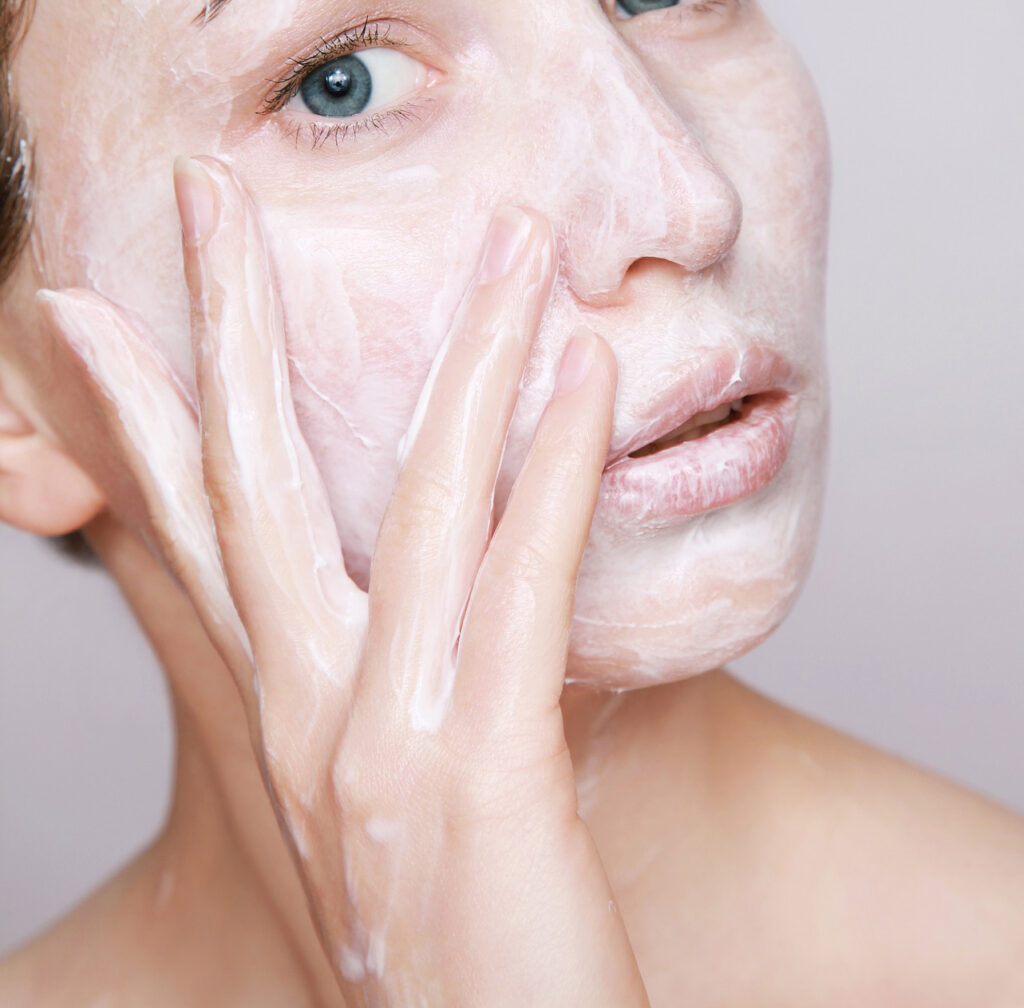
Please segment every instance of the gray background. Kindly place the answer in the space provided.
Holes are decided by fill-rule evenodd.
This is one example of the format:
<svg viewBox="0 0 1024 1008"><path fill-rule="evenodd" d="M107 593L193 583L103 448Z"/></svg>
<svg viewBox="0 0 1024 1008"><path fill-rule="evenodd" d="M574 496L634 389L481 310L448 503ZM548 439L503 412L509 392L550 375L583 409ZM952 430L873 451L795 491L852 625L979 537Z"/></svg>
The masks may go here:
<svg viewBox="0 0 1024 1008"><path fill-rule="evenodd" d="M750 683L796 707L1024 810L1024 662L1017 630L1024 621L1024 521L1024 427L1018 409L1024 368L1024 311L1021 293L1024 124L1020 46L1024 39L1024 5L1018 0L860 0L856 3L779 0L768 4L803 52L820 86L832 126L836 173L830 323L835 412L829 500L817 565L797 611L772 640L733 668ZM25 536L2 529L0 544L0 952L66 910L155 834L168 799L171 744L162 682L120 599L103 575L74 568Z"/></svg>

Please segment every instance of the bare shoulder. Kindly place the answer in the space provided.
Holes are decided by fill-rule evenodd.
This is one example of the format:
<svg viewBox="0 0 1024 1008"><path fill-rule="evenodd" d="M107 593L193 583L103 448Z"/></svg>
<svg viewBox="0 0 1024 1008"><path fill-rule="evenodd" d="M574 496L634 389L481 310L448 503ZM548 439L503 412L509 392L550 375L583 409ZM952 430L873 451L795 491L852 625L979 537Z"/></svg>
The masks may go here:
<svg viewBox="0 0 1024 1008"><path fill-rule="evenodd" d="M724 672L637 695L623 719L625 744L594 764L608 799L602 803L598 784L583 789L585 817L598 843L655 1007L727 1005L852 1008L1022 1008L1024 1004L1024 820L997 804L772 702Z"/></svg>
<svg viewBox="0 0 1024 1008"><path fill-rule="evenodd" d="M316 1003L302 993L307 978L260 891L245 878L228 875L233 864L216 854L203 856L189 874L172 847L158 840L52 927L0 963L0 1008L167 1008L185 1005L244 1005L248 1008L265 1008L286 1004L301 1008Z"/></svg>
<svg viewBox="0 0 1024 1008"><path fill-rule="evenodd" d="M31 945L15 951L0 960L0 1003L17 1008L28 1005L46 1003L37 997L38 984L36 980Z"/></svg>
<svg viewBox="0 0 1024 1008"><path fill-rule="evenodd" d="M720 688L729 695L741 730L756 742L759 758L749 801L758 812L760 850L778 854L761 862L775 878L761 877L790 908L784 915L811 953L873 983L875 1003L941 1006L1024 1006L1024 819L996 803L897 758L786 709L726 677Z"/></svg>
<svg viewBox="0 0 1024 1008"><path fill-rule="evenodd" d="M90 995L99 995L99 991L86 991L81 984L80 968L81 936L75 922L80 918L79 912L75 912L0 960L0 1004L10 1008L70 1008L71 1004L103 1005L104 1001Z"/></svg>
<svg viewBox="0 0 1024 1008"><path fill-rule="evenodd" d="M46 930L0 961L0 1004L5 1008L114 1008L122 1004L137 1003L158 1004L156 1000L126 996L131 969L124 952L131 937L137 937L141 929L122 912L125 905L130 906L145 882L148 853L143 853Z"/></svg>

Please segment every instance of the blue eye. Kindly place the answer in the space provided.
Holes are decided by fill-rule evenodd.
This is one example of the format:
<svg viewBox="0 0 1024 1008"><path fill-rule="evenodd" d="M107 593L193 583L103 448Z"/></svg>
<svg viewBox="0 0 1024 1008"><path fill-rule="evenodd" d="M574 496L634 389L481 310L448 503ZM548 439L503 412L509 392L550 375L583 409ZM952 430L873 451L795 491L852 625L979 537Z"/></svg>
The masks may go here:
<svg viewBox="0 0 1024 1008"><path fill-rule="evenodd" d="M639 15L650 11L672 7L678 4L680 0L618 0L618 4L624 14L633 15Z"/></svg>
<svg viewBox="0 0 1024 1008"><path fill-rule="evenodd" d="M300 86L299 93L308 110L317 115L331 117L346 117L360 114L369 106L373 91L373 78L367 66L356 55L347 55L318 68L306 77Z"/></svg>
<svg viewBox="0 0 1024 1008"><path fill-rule="evenodd" d="M428 70L424 65L394 48L377 47L363 50L333 59L309 71L303 78L289 105L326 118L352 118L394 103L423 87L426 82Z"/></svg>

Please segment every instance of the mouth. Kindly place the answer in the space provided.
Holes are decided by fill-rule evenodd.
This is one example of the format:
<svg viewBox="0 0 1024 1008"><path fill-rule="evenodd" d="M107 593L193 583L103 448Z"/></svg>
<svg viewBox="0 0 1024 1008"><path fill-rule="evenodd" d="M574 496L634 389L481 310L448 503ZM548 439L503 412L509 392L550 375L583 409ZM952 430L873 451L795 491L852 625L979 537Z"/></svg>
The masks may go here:
<svg viewBox="0 0 1024 1008"><path fill-rule="evenodd" d="M721 405L715 409L699 413L663 437L635 451L629 453L627 457L635 459L647 457L688 442L699 440L742 418L745 406L757 397L746 396Z"/></svg>
<svg viewBox="0 0 1024 1008"><path fill-rule="evenodd" d="M603 474L601 495L604 505L630 519L667 519L697 515L734 503L766 487L780 473L791 447L797 413L796 380L787 364L771 352L759 350L741 353L723 352L706 360L689 378L668 389L652 407L648 422L616 448Z"/></svg>

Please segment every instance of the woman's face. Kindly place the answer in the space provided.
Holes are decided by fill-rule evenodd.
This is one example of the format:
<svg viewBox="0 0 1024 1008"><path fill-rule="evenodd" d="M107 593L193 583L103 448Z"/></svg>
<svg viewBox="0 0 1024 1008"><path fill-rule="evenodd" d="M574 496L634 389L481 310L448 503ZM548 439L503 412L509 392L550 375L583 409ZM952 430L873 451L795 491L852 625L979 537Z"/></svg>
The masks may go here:
<svg viewBox="0 0 1024 1008"><path fill-rule="evenodd" d="M449 322L473 272L490 215L502 203L534 207L549 217L559 241L560 279L531 356L495 499L500 513L551 387L561 349L580 322L605 337L620 361L612 456L643 447L698 413L757 392L727 426L685 445L629 462L608 474L579 581L569 676L623 687L705 671L749 648L779 623L807 568L818 520L826 406L820 336L828 180L826 139L813 88L754 0L425 0L228 0L203 25L198 0L39 0L15 67L14 86L32 139L37 183L30 271L18 280L27 323L33 287L91 287L143 319L170 365L191 385L190 338L170 166L177 153L213 154L231 165L260 208L287 321L294 397L301 424L328 486L350 571L365 584L376 533L396 476L398 448ZM51 392L40 407L69 441L92 421ZM113 449L89 457L98 482L109 490L122 484Z"/></svg>

